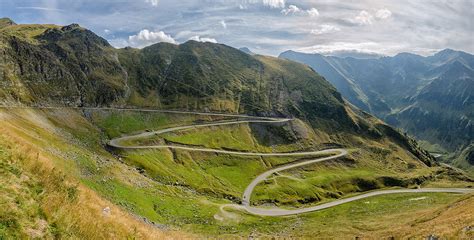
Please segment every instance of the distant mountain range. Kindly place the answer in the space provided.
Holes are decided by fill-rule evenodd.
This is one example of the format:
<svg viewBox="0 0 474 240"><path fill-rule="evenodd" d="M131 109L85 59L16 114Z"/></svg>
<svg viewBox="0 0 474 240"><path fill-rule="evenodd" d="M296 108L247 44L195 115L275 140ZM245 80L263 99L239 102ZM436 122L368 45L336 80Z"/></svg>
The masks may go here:
<svg viewBox="0 0 474 240"><path fill-rule="evenodd" d="M433 150L462 153L474 140L474 55L464 52L447 49L428 57L421 56L409 53L401 53L393 57L385 57L366 59L347 57L324 56L319 54L311 54L288 51L281 54L280 58L288 59L307 64L333 84L347 100L358 107L383 119L395 126L402 128L415 136L419 139L429 141Z"/></svg>

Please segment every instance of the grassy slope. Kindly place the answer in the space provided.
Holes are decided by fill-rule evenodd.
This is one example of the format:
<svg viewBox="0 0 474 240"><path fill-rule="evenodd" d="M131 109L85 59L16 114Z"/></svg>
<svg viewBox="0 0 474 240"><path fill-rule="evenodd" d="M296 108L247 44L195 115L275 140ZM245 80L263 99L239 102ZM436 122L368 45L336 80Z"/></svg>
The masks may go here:
<svg viewBox="0 0 474 240"><path fill-rule="evenodd" d="M260 236L276 236L282 238L294 237L307 239L322 238L328 238L347 239L357 237L372 239L385 239L390 237L401 238L413 237L420 238L433 234L439 236L451 237L473 236L473 232L462 230L466 227L472 226L474 219L472 215L466 212L474 206L474 200L472 196L464 201L457 196L446 194L404 194L400 195L381 196L350 203L333 208L302 215L276 218L268 217L258 217L247 215L242 215L233 221L246 225ZM434 226L433 223L440 223Z"/></svg>
<svg viewBox="0 0 474 240"><path fill-rule="evenodd" d="M273 218L257 217L238 214L236 218L225 219L217 232L222 233L232 232L237 233L251 231L260 236L271 235L309 237L311 233L318 232L323 236L343 237L352 236L357 233L363 236L391 236L385 232L394 219L405 218L404 223L418 222L412 213L425 214L431 218L430 214L437 209L442 207L446 202L453 201L458 197L447 194L428 194L422 195L410 194L403 196L395 196L381 197L370 199L374 203L368 208L359 206L360 202L350 204L343 207L298 217ZM226 193L222 197L238 197L245 187L256 174L263 171L266 167L260 163L258 159L236 157L232 156L210 156L206 154L176 153L175 158L168 152L164 158L162 152L154 150L134 152L124 158L143 163L153 163L160 167L150 170L160 176L170 176L176 185L190 186L201 194L214 195L224 187ZM319 184L329 183L333 180L350 179L376 175L368 170L347 169L347 166L325 166L315 170L302 173L318 175L323 171L322 175L310 180ZM198 131L193 130L189 135L185 132L180 135L185 142L191 139L198 142L193 143L212 147L213 140L205 138L198 139L193 137ZM207 233L214 232L216 229L195 225L192 230ZM246 143L252 142L245 132L231 135L243 137ZM348 230L340 231L340 222L346 223L351 226ZM212 128L213 132L228 131L229 129ZM299 183L300 188L307 187L311 189L311 185ZM401 230L412 233L400 225L395 225ZM301 230L298 234L294 230L294 226L299 226ZM291 161L295 159L279 159L285 162ZM466 225L472 220L468 219L462 223ZM406 176L421 174L412 172ZM236 127L232 131L237 131L242 127ZM358 215L353 219L347 216L354 215ZM390 233L395 236L399 236L394 231ZM293 185L285 189L295 189ZM204 135L211 131L203 130ZM252 149L252 144L245 146ZM188 169L194 169L191 174ZM157 181L164 181L158 177ZM379 216L385 216L382 220ZM282 164L278 162L273 165ZM321 225L320 221L326 223ZM339 167L344 168L338 171ZM221 182L224 186L220 187ZM219 181L215 181L216 177Z"/></svg>
<svg viewBox="0 0 474 240"><path fill-rule="evenodd" d="M259 203L271 202L279 205L298 206L302 203L315 203L367 190L393 186L413 187L420 186L429 186L435 182L441 182L463 186L462 182L457 183L439 168L426 168L421 166L415 161L400 161L400 159L410 159L403 150L395 146L389 150L384 148L385 144L366 142L362 149L353 152L349 161L345 162L328 163L311 166L283 173L260 185L254 193L254 202ZM233 182L250 183L251 179L269 167L298 160L294 158L260 158L244 158L232 156L221 156L217 158L212 155L191 153L186 154L186 158L181 159L182 154L168 154L157 156L157 150L145 152L141 151L127 155L126 159L138 165L146 171L150 171L155 176L170 176L173 181L183 182L194 187L200 186L207 181L212 184L213 175L221 171L223 176L230 176L225 182L219 181L216 186L211 187L211 192L224 191L223 196L231 195L233 199L240 199L240 194L243 189L234 189L229 192L226 187L216 188L217 185L231 186ZM251 127L246 124L231 126L201 128L165 134L162 137L169 141L212 148L221 148L245 151L289 151L302 150L301 147L312 147L306 140L300 140L288 145L267 145L258 141ZM147 164L156 160L167 155L166 171L157 167L150 168ZM144 143L139 141L132 144L152 144L157 141L160 136L155 136L153 141L148 138ZM216 167L213 172L209 172L207 162ZM192 168L196 174L186 174L187 168ZM192 165L182 164L186 160L191 161ZM233 174L227 170L240 171ZM183 170L179 164L186 165ZM178 173L171 177L173 171ZM381 160L375 163L372 159ZM206 159L204 163L199 159ZM226 166L233 166L229 170Z"/></svg>
<svg viewBox="0 0 474 240"><path fill-rule="evenodd" d="M99 130L74 111L46 111L19 110L14 112L2 112L2 136L11 139L13 135L18 140L13 146L30 145L54 166L73 180L74 186L79 186L79 199L86 195L83 191L96 196L82 201L69 203L73 209L81 202L86 210L93 206L90 211L76 210L67 218L59 218L55 222L60 225L70 226L69 221L82 220L74 223L80 228L97 229L85 224L92 219L103 220L102 207L112 206L112 216L121 212L123 208L171 228L177 227L200 234L225 236L229 234L246 235L252 233L263 236L271 234L311 236L315 231L321 231L324 235L351 236L355 234L366 234L377 236L385 235L387 224L395 219L402 219L396 227L408 231L404 225L414 221L420 213L430 217L439 209L459 199L456 195L442 194L424 194L429 200L418 200L414 206L408 199L421 196L404 195L371 199L374 203L369 212L357 202L321 212L281 218L273 218L250 216L243 213L236 213L237 218L227 218L223 221L215 220L214 214L219 213L219 203L230 203L224 199L239 196L246 185L255 175L274 164L279 164L293 159L265 159L239 158L222 155L211 155L195 153L177 152L173 155L168 151L163 152L147 150L138 152L134 151L124 154L123 160L135 168L119 162L103 150L99 150L102 139ZM117 227L117 236L123 236L134 232L123 227L120 222L137 224L137 235L144 234L142 225L125 213L122 218L105 218L106 223ZM89 234L105 234L99 230L83 232L75 229L62 228L61 233L76 236L91 236ZM86 185L121 207L117 209L81 186ZM454 234L472 220L467 217L446 233ZM150 171L144 176L135 171L137 164L150 164L143 167ZM338 222L346 222L349 227L343 231L333 231ZM33 194L32 198L41 208L42 201ZM50 211L61 211L62 208L51 206ZM349 218L350 213L354 214L354 208L358 209L355 218ZM371 227L370 231L361 227L361 222L367 222L362 225ZM386 207L395 205L404 211ZM137 121L141 121L144 117L139 115ZM164 232L173 236L174 232ZM382 220L376 216L384 216ZM18 217L19 222L25 221ZM328 225L322 226L325 221Z"/></svg>
<svg viewBox="0 0 474 240"><path fill-rule="evenodd" d="M456 153L452 154L447 158L452 158L450 162L453 166L459 167L465 170L472 176L474 176L474 143L470 143L472 144L468 145L464 148L459 149Z"/></svg>
<svg viewBox="0 0 474 240"><path fill-rule="evenodd" d="M2 24L0 21L0 34L16 37L33 44L38 44L38 42L35 38L43 33L48 29L58 29L61 27L56 25L50 24L32 24L12 25L8 25L2 26Z"/></svg>
<svg viewBox="0 0 474 240"><path fill-rule="evenodd" d="M222 155L218 156L206 154L178 152L173 153L168 151L147 150L145 151L134 151L125 155L124 159L144 169L146 174L161 182L171 185L191 187L201 194L232 199L239 198L241 193L251 179L268 167L295 160L296 159L281 159L263 160L268 164L262 164L262 159L246 158ZM259 148L258 141L249 132L250 128L245 125L230 127L213 127L167 134L165 138L178 142L219 148L221 147L245 150L255 150ZM308 175L313 174L313 178L305 176L302 185L311 189L312 184L330 184L331 180L337 179L336 182L345 182L344 187L354 187L353 179L372 179L368 178L376 175L374 167L368 169L360 168L352 168L341 164L337 166L325 166L314 169L308 169L302 173ZM273 219L257 228L262 232L269 232L282 227L279 222ZM414 170L404 176L408 178L422 174L424 170L418 171ZM240 221L240 232L247 227L245 221L253 222L247 219ZM204 229L200 226L192 226L199 231L207 232L211 229ZM223 134L227 137L221 142L209 136L216 136L218 140ZM373 155L368 157L386 157L387 153L382 151L382 156ZM306 197L304 192L297 195L301 198ZM379 170L381 177L388 173ZM424 173L428 176L434 169ZM205 137L199 138L199 132ZM394 168L394 175L398 174ZM355 189L348 189L349 193ZM229 142L229 138L234 140ZM301 171L297 171L298 176ZM163 175L168 177L163 179Z"/></svg>
<svg viewBox="0 0 474 240"><path fill-rule="evenodd" d="M65 140L50 132L53 128L30 121L41 119L42 123L47 124L43 115L37 112L23 111L14 113L1 111L0 116L2 123L0 127L0 177L1 184L0 191L0 238L76 238L80 239L135 238L160 239L167 236L171 237L186 236L173 232L163 232L145 224L117 206L101 197L81 183L74 172L86 170L93 160L83 156L74 160L66 158L59 150L66 152L71 151L78 151L76 157L86 152L78 146L65 147ZM103 214L103 208L110 207L110 214Z"/></svg>
<svg viewBox="0 0 474 240"><path fill-rule="evenodd" d="M157 112L151 112L144 114L139 112L129 111L87 111L90 120L102 130L108 138L115 138L125 134L131 134L147 130L153 130L180 125L197 121L203 121L201 122L226 119L222 117L213 117L196 115L176 114L165 114Z"/></svg>
<svg viewBox="0 0 474 240"><path fill-rule="evenodd" d="M302 141L289 144L279 144L271 146L263 144L252 136L251 127L247 124L238 124L240 125L226 126L221 126L190 129L185 131L168 133L158 136L154 136L148 139L137 141L135 144L143 145L147 142L157 141L158 139L163 138L168 141L178 143L190 145L201 146L208 148L221 149L223 148L241 151L248 151L269 152L276 151L281 152L298 150L306 144Z"/></svg>

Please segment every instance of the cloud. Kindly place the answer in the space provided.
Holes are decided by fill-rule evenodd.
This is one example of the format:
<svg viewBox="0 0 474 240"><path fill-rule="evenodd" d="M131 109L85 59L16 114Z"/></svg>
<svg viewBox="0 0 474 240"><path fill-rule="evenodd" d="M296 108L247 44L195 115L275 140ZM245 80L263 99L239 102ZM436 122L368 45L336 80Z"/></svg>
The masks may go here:
<svg viewBox="0 0 474 240"><path fill-rule="evenodd" d="M281 11L282 14L287 15L307 15L311 17L314 17L319 16L319 12L316 8L312 8L308 10L304 10L300 8L295 5L289 5L288 7L282 10Z"/></svg>
<svg viewBox="0 0 474 240"><path fill-rule="evenodd" d="M150 4L155 7L157 7L159 3L159 0L145 0L145 2Z"/></svg>
<svg viewBox="0 0 474 240"><path fill-rule="evenodd" d="M319 27L320 28L312 29L310 33L315 35L319 35L321 34L337 32L341 30L339 27L332 25L324 24Z"/></svg>
<svg viewBox="0 0 474 240"><path fill-rule="evenodd" d="M381 9L379 9L376 13L376 15L375 13L376 18L381 19L386 19L391 17L392 13L391 11L385 8Z"/></svg>
<svg viewBox="0 0 474 240"><path fill-rule="evenodd" d="M387 19L391 17L392 13L391 11L385 8L383 8L378 10L373 14L369 12L364 10L359 12L359 14L352 19L349 19L349 22L360 25L371 25L377 20L382 20Z"/></svg>
<svg viewBox="0 0 474 240"><path fill-rule="evenodd" d="M128 40L128 44L133 47L137 47L140 48L148 46L155 43L162 42L166 42L170 43L177 44L177 43L171 36L166 34L162 31L158 31L154 32L147 29L143 29L136 35L129 36Z"/></svg>
<svg viewBox="0 0 474 240"><path fill-rule="evenodd" d="M110 34L112 32L108 29L104 29L104 33L106 34Z"/></svg>
<svg viewBox="0 0 474 240"><path fill-rule="evenodd" d="M361 25L369 25L373 24L374 18L374 16L370 13L364 10L362 11L360 11L358 15L352 19L350 21L353 23Z"/></svg>
<svg viewBox="0 0 474 240"><path fill-rule="evenodd" d="M36 10L47 11L51 11L62 12L65 10L56 8L42 7L15 7L18 9L31 9Z"/></svg>
<svg viewBox="0 0 474 240"><path fill-rule="evenodd" d="M384 55L385 52L389 52L404 47L403 45L397 44L392 44L388 46L382 43L370 42L334 42L326 44L321 44L315 45L308 47L303 47L296 50L299 51L309 53L317 53L329 55L339 53L359 53L377 55Z"/></svg>
<svg viewBox="0 0 474 240"><path fill-rule="evenodd" d="M281 13L285 15L294 14L296 14L302 12L302 10L296 6L294 5L289 5L288 8L281 10Z"/></svg>
<svg viewBox="0 0 474 240"><path fill-rule="evenodd" d="M242 10L244 9L248 9L250 4L251 5L260 4L266 7L280 9L285 8L286 4L286 1L284 0L241 0L241 4L239 4L239 8Z"/></svg>
<svg viewBox="0 0 474 240"><path fill-rule="evenodd" d="M319 12L316 8L312 8L308 10L307 11L308 15L312 17L314 17L319 16Z"/></svg>
<svg viewBox="0 0 474 240"><path fill-rule="evenodd" d="M109 39L108 42L113 46L116 48L123 48L129 46L130 46L129 42L126 40L122 38L116 38L114 39Z"/></svg>
<svg viewBox="0 0 474 240"><path fill-rule="evenodd" d="M271 8L284 8L286 4L285 1L286 0L263 0L263 5Z"/></svg>
<svg viewBox="0 0 474 240"><path fill-rule="evenodd" d="M220 22L221 26L225 29L227 29L227 25L225 21L226 20L221 20Z"/></svg>
<svg viewBox="0 0 474 240"><path fill-rule="evenodd" d="M29 0L0 0L0 11L21 23L44 23L67 24L76 22L101 34L115 46L129 46L129 36L137 34L143 29L154 31L163 31L179 42L183 42L194 36L212 37L225 44L239 47L244 46L254 49L259 49L259 53L277 55L282 51L318 45L328 45L335 42L377 42L386 49L385 54L392 55L403 51L420 53L424 55L431 54L431 49L452 48L474 53L472 13L473 0L440 0L436 1L390 0L366 0L348 1L326 0L297 0L275 1L253 0L183 0L179 1L159 0L157 7L153 7L151 0L125 0L120 1L100 0L75 0L73 5L66 1L54 0L33 1ZM314 7L319 11L320 15L310 19L309 13L290 14L286 16L280 12L290 5L295 5L302 11L307 11ZM339 31L321 25L330 25L340 28ZM227 30L220 23L221 19L226 21ZM108 35L104 34L104 28L113 31ZM359 16L363 9L367 14ZM383 49L378 45L374 50ZM387 48L392 45L400 48Z"/></svg>
<svg viewBox="0 0 474 240"><path fill-rule="evenodd" d="M217 40L213 38L209 38L203 37L202 38L199 36L194 36L188 39L191 40L201 42L206 42L217 43Z"/></svg>

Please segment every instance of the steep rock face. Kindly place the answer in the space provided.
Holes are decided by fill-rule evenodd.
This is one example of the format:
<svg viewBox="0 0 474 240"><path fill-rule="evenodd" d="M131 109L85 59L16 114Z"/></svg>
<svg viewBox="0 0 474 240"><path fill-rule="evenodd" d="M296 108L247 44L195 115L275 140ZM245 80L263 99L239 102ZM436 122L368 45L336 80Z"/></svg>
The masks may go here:
<svg viewBox="0 0 474 240"><path fill-rule="evenodd" d="M474 137L474 71L463 64L459 62L454 62L444 73L435 79L428 85L422 89L419 93L410 99L410 105L402 110L387 117L388 122L401 127L423 139L428 139L432 142L437 143L443 146L448 150L453 151L460 147L473 141Z"/></svg>
<svg viewBox="0 0 474 240"><path fill-rule="evenodd" d="M448 157L453 165L467 170L471 175L472 176L474 176L474 143L469 144L458 149L456 153L449 156Z"/></svg>
<svg viewBox="0 0 474 240"><path fill-rule="evenodd" d="M466 147L462 154L461 155L464 159L470 166L474 166L474 144L469 145L471 146Z"/></svg>
<svg viewBox="0 0 474 240"><path fill-rule="evenodd" d="M428 69L423 57L412 54L404 53L399 54L393 57L387 57L367 59L354 58L350 57L344 58L324 56L317 54L310 54L288 51L281 54L280 57L293 60L307 64L323 75L329 81L335 85L345 98L358 107L380 117L384 117L394 109L401 105L406 104L408 99L416 93L422 82L422 73Z"/></svg>
<svg viewBox="0 0 474 240"><path fill-rule="evenodd" d="M474 90L474 56L467 53L447 49L429 57L424 57L407 53L401 53L393 57L384 57L376 59L370 59L342 58L292 52L281 53L280 57L295 60L309 65L318 71L337 87L345 98L355 105L385 120L392 125L402 128L418 138L441 146L448 151L453 151L472 142L474 138L473 126L474 118L473 114L474 110L473 94ZM355 93L361 90L363 94L355 95Z"/></svg>
<svg viewBox="0 0 474 240"><path fill-rule="evenodd" d="M70 26L47 28L40 34L35 35L31 39L19 38L15 31L22 25L11 26L0 30L1 51L2 59L0 63L0 70L3 76L1 80L3 97L12 101L17 101L38 104L52 103L76 106L93 106L107 104L120 101L126 95L126 74L119 63L116 55L111 49L110 45L103 39L91 32L74 24Z"/></svg>
<svg viewBox="0 0 474 240"><path fill-rule="evenodd" d="M307 64L327 79L330 79L331 82L345 98L363 110L370 111L370 107L368 103L368 98L358 86L354 84L353 80L348 77L344 72L339 70L337 66L334 66L334 64L339 64L331 60L331 59L319 54L303 54L292 51L286 51L279 56L282 58L290 59L292 60Z"/></svg>

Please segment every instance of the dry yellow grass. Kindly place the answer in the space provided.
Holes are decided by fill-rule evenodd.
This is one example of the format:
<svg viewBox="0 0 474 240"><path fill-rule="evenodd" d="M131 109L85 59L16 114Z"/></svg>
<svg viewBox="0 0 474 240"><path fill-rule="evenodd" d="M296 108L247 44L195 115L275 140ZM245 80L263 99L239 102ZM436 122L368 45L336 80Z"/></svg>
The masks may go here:
<svg viewBox="0 0 474 240"><path fill-rule="evenodd" d="M416 217L416 220L413 220L411 224L407 226L402 226L389 230L391 232L404 238L411 238L419 236L427 236L433 233L435 233L440 236L450 239L474 239L474 195L470 195L454 203L436 211L428 211L425 213Z"/></svg>
<svg viewBox="0 0 474 240"><path fill-rule="evenodd" d="M390 228L372 231L368 233L359 233L360 239L424 239L428 236L434 236L440 239L474 239L474 195L471 194L449 205L439 209L427 209L424 211L418 211L407 218L400 219L400 222L404 222L406 224L401 224L397 222L393 222ZM344 237L352 237L355 235L353 234Z"/></svg>
<svg viewBox="0 0 474 240"><path fill-rule="evenodd" d="M106 200L102 198L96 193L81 184L73 177L65 175L54 163L48 154L39 147L23 138L11 124L3 119L0 125L0 146L8 152L9 156L8 162L15 164L21 168L21 179L29 179L36 184L40 185L43 191L39 205L46 221L38 221L37 225L54 224L55 228L59 229L63 237L75 239L186 239L193 238L192 235L173 231L162 230L147 224ZM47 231L47 227L41 226L26 229L25 234L30 237L41 236L48 238L53 237L50 233L42 233L37 231ZM107 207L111 209L109 213L102 211ZM8 202L0 198L2 204ZM13 206L1 206L10 208Z"/></svg>

